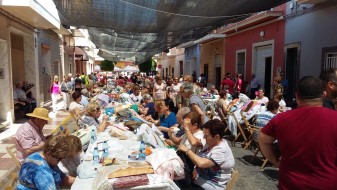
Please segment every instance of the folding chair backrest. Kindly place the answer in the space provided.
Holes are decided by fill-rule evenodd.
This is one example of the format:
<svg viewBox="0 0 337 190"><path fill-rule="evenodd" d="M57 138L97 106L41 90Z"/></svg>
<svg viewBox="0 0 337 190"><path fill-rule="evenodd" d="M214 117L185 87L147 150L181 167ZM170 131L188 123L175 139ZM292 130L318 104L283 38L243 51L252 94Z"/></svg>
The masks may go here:
<svg viewBox="0 0 337 190"><path fill-rule="evenodd" d="M231 115L234 119L236 123L239 130L239 134L237 135L241 134L244 139L244 141L247 141L247 136L246 138L245 132L242 127L240 123L241 118L240 120L236 117L234 112L229 113L231 114Z"/></svg>
<svg viewBox="0 0 337 190"><path fill-rule="evenodd" d="M55 128L52 132L53 135L69 135L79 130L79 126L78 128L76 121L72 115L70 115L64 119L59 125L59 126Z"/></svg>
<svg viewBox="0 0 337 190"><path fill-rule="evenodd" d="M232 170L231 178L230 179L227 183L227 185L225 189L226 190L232 190L234 187L239 176L239 174L238 170Z"/></svg>
<svg viewBox="0 0 337 190"><path fill-rule="evenodd" d="M216 105L215 107L215 111L219 114L218 115L222 121L226 121L227 117L226 119L226 114L225 114L220 106Z"/></svg>
<svg viewBox="0 0 337 190"><path fill-rule="evenodd" d="M21 164L17 158L16 157L12 150L11 151L10 147L7 146L6 148L7 152L10 156L13 161L14 161L16 166L20 169L21 169Z"/></svg>
<svg viewBox="0 0 337 190"><path fill-rule="evenodd" d="M242 116L242 120L243 120L246 127L247 129L250 125L249 121L248 121L243 113L243 111L241 111L240 114Z"/></svg>

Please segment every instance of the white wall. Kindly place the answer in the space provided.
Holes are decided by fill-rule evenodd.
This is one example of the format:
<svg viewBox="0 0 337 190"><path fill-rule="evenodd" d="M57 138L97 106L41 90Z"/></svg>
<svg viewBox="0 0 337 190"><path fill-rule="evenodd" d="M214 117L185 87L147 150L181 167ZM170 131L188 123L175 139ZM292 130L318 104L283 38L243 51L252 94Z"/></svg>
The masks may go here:
<svg viewBox="0 0 337 190"><path fill-rule="evenodd" d="M294 18L290 18L286 20L285 44L289 44L293 43L300 42L301 46L300 49L300 77L308 75L318 76L321 70L322 54L322 48L326 47L330 47L337 46L337 26L335 20L337 17L337 5L317 10ZM289 3L287 3L288 13L290 13L289 7Z"/></svg>

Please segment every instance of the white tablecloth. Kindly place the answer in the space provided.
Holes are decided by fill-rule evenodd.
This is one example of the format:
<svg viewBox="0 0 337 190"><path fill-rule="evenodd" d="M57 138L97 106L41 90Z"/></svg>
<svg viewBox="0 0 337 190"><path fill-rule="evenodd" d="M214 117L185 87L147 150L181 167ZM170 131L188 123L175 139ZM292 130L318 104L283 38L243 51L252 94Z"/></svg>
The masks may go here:
<svg viewBox="0 0 337 190"><path fill-rule="evenodd" d="M127 136L130 138L127 140L120 140L116 138L112 138L108 133L109 129L105 130L107 131L97 134L97 142L101 142L108 139L109 151L109 157L113 157L119 160L128 160L128 156L134 151L139 150L140 141L137 141L136 137L132 132L128 132ZM142 189L165 190L179 190L175 183L171 180L155 174L148 174L149 182L150 180L150 185L138 186L130 189ZM94 178L85 179L81 179L77 177L74 184L72 185L71 190L85 190L98 189L96 188L91 188L94 181ZM90 144L86 153L85 152L85 157L92 158L93 147L97 145L95 142L94 144ZM102 148L100 143L97 149L101 150Z"/></svg>

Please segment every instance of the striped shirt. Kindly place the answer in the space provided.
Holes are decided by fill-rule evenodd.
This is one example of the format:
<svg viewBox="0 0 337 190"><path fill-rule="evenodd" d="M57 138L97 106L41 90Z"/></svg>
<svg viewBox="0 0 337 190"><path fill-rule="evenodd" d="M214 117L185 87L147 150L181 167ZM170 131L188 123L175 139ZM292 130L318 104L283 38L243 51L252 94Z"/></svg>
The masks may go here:
<svg viewBox="0 0 337 190"><path fill-rule="evenodd" d="M256 120L255 126L256 125L258 127L263 128L275 115L275 114L269 111L263 111L265 112L261 112L258 116ZM254 132L254 140L257 141L258 135L258 133L256 132Z"/></svg>

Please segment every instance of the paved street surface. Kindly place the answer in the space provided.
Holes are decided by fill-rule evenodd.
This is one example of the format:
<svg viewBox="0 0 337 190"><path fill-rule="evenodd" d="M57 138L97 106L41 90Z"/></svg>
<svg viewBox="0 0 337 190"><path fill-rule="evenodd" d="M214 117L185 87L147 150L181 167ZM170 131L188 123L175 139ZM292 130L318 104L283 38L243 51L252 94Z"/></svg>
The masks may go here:
<svg viewBox="0 0 337 190"><path fill-rule="evenodd" d="M240 173L239 177L234 189L237 190L270 190L277 189L276 185L277 185L278 170L269 164L262 173L260 170L260 166L262 165L262 161L259 159L260 155L255 159L251 162L250 161L253 155L253 152L249 150L243 150L238 142L235 147L231 147L236 160L235 167ZM14 124L4 129L0 129L0 190L4 187L2 184L7 181L9 175L13 172L15 168L15 164L7 153L6 148L8 145L14 152L16 151L15 144L15 138L14 136L18 128L22 124ZM54 120L44 127L44 134L50 134L53 129L66 117L67 117L68 113L63 111L58 111L56 115L52 113L50 115ZM21 123L26 120L20 120ZM62 106L60 104L59 108Z"/></svg>
<svg viewBox="0 0 337 190"><path fill-rule="evenodd" d="M268 163L263 172L260 171L260 166L262 165L262 161L259 159L262 156L258 154L257 158L250 162L250 161L253 156L253 152L249 150L245 150L241 148L240 143L236 143L236 147L231 147L235 158L235 167L239 172L240 174L235 186L234 190L272 190L277 189L278 169L274 167Z"/></svg>

